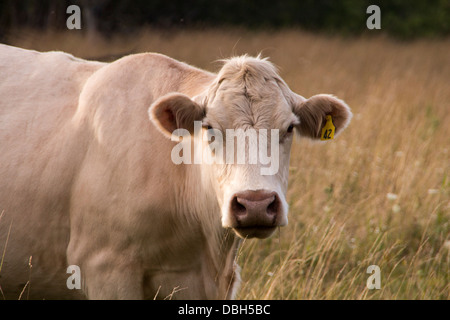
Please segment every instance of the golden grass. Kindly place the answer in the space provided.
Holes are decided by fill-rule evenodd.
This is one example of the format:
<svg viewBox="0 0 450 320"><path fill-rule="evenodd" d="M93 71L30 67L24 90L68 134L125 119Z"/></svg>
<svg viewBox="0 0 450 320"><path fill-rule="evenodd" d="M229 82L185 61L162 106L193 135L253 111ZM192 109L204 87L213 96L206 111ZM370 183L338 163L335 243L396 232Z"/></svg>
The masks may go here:
<svg viewBox="0 0 450 320"><path fill-rule="evenodd" d="M244 53L255 55L261 52L280 67L280 73L293 90L306 97L319 93L332 93L343 99L351 106L354 117L348 129L335 140L325 143L314 143L304 140L297 141L292 150L288 199L290 204L289 225L267 241L246 240L238 259L243 269L243 284L238 298L245 299L449 299L450 203L450 40L426 40L404 43L384 38L340 38L309 34L294 30L278 32L223 31L219 30L166 32L146 30L129 36L114 36L108 40L75 32L38 34L33 32L17 32L8 39L9 44L40 50L62 50L84 58L107 58L111 55L147 51L157 51L209 70L217 70L216 59ZM381 290L366 289L368 265L378 265L381 270Z"/></svg>

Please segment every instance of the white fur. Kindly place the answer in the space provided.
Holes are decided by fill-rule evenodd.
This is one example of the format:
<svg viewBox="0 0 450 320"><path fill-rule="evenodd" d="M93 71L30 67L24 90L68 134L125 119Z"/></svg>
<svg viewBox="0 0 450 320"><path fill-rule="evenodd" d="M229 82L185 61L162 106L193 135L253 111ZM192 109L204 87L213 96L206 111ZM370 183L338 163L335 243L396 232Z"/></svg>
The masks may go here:
<svg viewBox="0 0 450 320"><path fill-rule="evenodd" d="M206 110L206 122L219 129L279 129L281 135L291 123L298 125L301 121L293 110L304 101L292 93L276 72L276 68L265 59L244 56L227 60L217 75L195 68L162 55L151 53L132 55L108 64L77 59L70 55L56 52L41 53L0 45L0 214L0 244L8 243L0 276L0 285L6 298L17 299L30 274L29 259L32 255L32 268L30 298L44 299L82 298L101 299L186 298L222 299L235 297L240 277L235 257L240 240L229 228L228 205L233 194L239 191L264 189L276 191L281 200L283 216L282 224L286 224L288 208L285 198L287 187L291 134L283 138L280 147L280 166L277 175L263 177L259 173L260 165L177 165L171 162L171 151L176 143L163 135L157 119L148 120L148 107L166 94L181 93ZM69 290L66 286L68 265L77 265L81 268L82 290ZM204 144L199 144L199 148L209 148Z"/></svg>

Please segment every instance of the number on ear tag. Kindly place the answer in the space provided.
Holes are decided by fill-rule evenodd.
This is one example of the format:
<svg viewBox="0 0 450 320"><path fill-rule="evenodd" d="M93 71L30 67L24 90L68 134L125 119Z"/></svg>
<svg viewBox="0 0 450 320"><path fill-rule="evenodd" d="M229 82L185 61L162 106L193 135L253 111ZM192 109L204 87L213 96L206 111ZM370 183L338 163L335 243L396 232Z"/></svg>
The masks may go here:
<svg viewBox="0 0 450 320"><path fill-rule="evenodd" d="M334 139L335 127L333 124L331 115L327 115L326 118L326 123L324 127L322 129L321 136L321 140L329 140Z"/></svg>

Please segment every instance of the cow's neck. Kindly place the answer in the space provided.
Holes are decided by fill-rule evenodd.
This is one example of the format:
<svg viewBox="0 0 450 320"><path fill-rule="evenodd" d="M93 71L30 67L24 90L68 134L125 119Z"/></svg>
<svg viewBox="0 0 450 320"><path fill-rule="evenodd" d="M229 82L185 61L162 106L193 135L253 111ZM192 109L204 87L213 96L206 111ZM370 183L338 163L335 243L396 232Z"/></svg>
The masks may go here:
<svg viewBox="0 0 450 320"><path fill-rule="evenodd" d="M180 194L177 198L183 201L177 205L180 213L189 217L191 224L197 226L201 233L204 241L205 261L212 277L218 289L218 296L214 299L221 299L234 297L236 286L236 280L239 280L239 272L236 262L236 254L241 241L232 230L223 228L221 224L221 216L220 207L213 186L209 184L208 179L202 169L201 165L185 165L185 185L181 186L179 190Z"/></svg>

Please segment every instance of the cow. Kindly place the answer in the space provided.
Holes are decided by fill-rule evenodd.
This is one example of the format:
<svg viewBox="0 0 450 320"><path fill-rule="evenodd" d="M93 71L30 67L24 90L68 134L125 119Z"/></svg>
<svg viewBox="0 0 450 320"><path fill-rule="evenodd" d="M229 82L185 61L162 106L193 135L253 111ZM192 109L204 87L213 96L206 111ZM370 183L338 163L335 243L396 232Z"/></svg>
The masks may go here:
<svg viewBox="0 0 450 320"><path fill-rule="evenodd" d="M236 262L237 249L244 238L266 238L288 222L288 204L286 200L290 151L294 133L318 141L331 115L336 137L349 124L352 114L345 102L331 95L319 94L307 99L293 92L279 75L276 67L266 58L245 55L223 60L219 71L213 74L158 53L144 53L129 55L110 63L83 60L62 52L38 52L0 44L0 245L1 250L0 296L7 299L118 299L234 299L239 289L240 269ZM176 164L173 160L174 148L180 144L192 146L192 156L198 152L212 153L211 139L205 138L207 133L222 133L223 140L227 138L228 130L272 132L277 140L267 143L268 151L274 143L278 148L278 170L272 174L261 174L262 163L204 162Z"/></svg>

